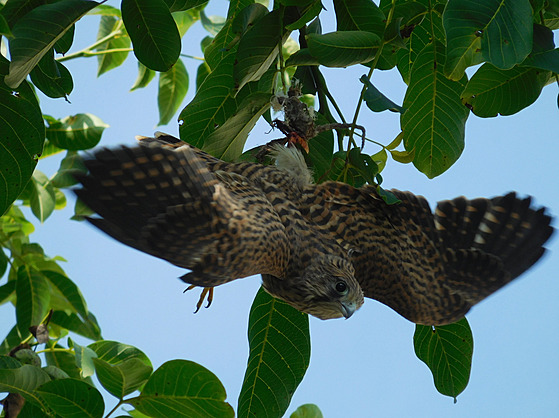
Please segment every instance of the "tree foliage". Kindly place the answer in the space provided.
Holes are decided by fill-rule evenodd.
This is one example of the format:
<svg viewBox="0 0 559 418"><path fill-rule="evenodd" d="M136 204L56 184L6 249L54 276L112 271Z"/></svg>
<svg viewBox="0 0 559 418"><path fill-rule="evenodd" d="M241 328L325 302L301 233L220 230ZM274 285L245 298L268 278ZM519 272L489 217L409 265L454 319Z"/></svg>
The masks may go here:
<svg viewBox="0 0 559 418"><path fill-rule="evenodd" d="M3 408L13 416L103 416L107 411L102 395L90 380L93 373L116 402L109 414L128 404L131 416L234 416L223 386L209 370L188 360L171 360L154 371L150 361L139 349L119 342L103 340L100 327L80 291L59 265L60 257L49 258L40 245L29 240L34 228L19 208L26 205L41 222L67 203L64 190L75 184L72 173L84 169L77 152L97 146L107 125L93 114L77 114L59 120L43 113L34 92L34 87L50 98L66 98L73 89L72 75L62 62L95 55L98 59L98 76L120 66L132 50L138 62L138 77L131 89L144 88L159 73L158 101L161 125L167 123L179 110L180 138L225 160L254 159L254 150L242 154L249 131L261 117L272 123L272 102L291 86L301 90L301 100L317 104L314 134L310 137L308 159L318 182L331 179L356 185L383 181L380 174L390 156L397 163L410 163L431 179L454 165L464 149L465 124L471 113L480 118L514 114L533 103L547 84L558 81L559 53L553 42L553 30L559 29L559 2L555 0L381 0L379 5L369 0L334 0L334 12L326 12L319 0L277 0L271 8L246 0L232 0L224 20L205 16L205 0L122 0L120 9L88 0L8 0L0 10L0 34L11 58L0 57L0 259L0 274L6 278L0 288L0 302L14 305L17 322L0 345L0 392L9 393ZM283 416L310 362L310 339L307 316L260 291L254 301L249 322L250 356L237 410L239 416ZM454 398L465 389L469 378L474 341L466 319L444 327L417 326L414 341L416 355L431 368L437 391ZM346 120L331 94L320 67L344 67L357 65L363 67L362 89L354 115ZM192 101L180 109L189 86L189 76L180 56L181 39L195 21L201 21L209 36L201 41L204 56L196 75L196 93ZM391 111L401 113L401 134L380 144L355 131L363 103L373 112ZM408 88L403 103L395 103L370 81L374 70L398 71ZM97 40L81 51L71 52L75 25L86 15L101 15ZM38 159L65 152L58 172L50 178L35 169ZM323 34L319 18L325 13L335 13L337 31ZM292 416L322 416L316 405L303 405ZM82 347L68 337L70 332L94 341ZM365 141L376 144L378 151L370 156L359 145ZM74 220L90 213L78 200ZM379 189L390 203L391 195Z"/></svg>

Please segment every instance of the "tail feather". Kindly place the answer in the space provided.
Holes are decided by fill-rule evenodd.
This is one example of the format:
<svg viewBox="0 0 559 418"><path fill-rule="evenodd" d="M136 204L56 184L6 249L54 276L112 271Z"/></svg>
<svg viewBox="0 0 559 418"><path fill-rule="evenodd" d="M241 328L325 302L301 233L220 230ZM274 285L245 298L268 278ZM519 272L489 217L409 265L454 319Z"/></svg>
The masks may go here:
<svg viewBox="0 0 559 418"><path fill-rule="evenodd" d="M435 222L445 249L476 249L495 256L499 258L503 264L503 268L509 275L502 278L508 282L521 274L535 263L545 252L543 246L553 232L551 225L551 217L546 214L544 208L535 210L531 206L531 197L520 199L512 192L507 195L490 199L480 199L468 200L462 197L449 201L440 202L435 212Z"/></svg>

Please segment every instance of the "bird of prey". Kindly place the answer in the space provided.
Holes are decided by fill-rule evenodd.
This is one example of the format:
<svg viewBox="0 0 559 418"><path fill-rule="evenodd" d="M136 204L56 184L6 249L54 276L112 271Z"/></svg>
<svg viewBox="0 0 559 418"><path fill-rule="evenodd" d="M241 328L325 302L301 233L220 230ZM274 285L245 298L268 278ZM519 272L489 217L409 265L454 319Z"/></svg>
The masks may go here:
<svg viewBox="0 0 559 418"><path fill-rule="evenodd" d="M231 163L222 161L171 136L161 135L157 138L143 138L137 146L100 150L84 161L89 173L75 176L82 186L76 190L77 196L99 216L88 219L92 224L122 243L191 271L180 278L187 283L208 289L239 278L262 273L264 290L299 310L323 319L350 317L363 303L365 297L375 299L387 305L412 322L428 325L442 325L458 321L477 303L517 277L534 264L545 253L543 246L552 233L551 220L544 208L533 209L530 198L520 198L513 193L489 199L481 198L471 200L461 197L439 203L433 214L425 198L406 192L391 190L401 202L388 205L379 195L375 186L354 187L334 181L315 184L300 152L295 148L276 146L276 166L245 162Z"/></svg>

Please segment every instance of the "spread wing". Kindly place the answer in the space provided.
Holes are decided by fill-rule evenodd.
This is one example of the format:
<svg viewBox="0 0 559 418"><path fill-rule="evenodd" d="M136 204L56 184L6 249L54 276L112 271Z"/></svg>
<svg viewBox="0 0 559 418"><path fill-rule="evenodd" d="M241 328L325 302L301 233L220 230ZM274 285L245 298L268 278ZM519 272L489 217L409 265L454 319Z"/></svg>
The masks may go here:
<svg viewBox="0 0 559 418"><path fill-rule="evenodd" d="M209 158L187 145L174 149L152 144L130 148L103 149L84 162L90 173L76 177L84 186L76 191L78 197L99 216L88 219L94 225L122 243L193 271L182 277L184 281L199 286L211 287L239 278L261 273L282 277L289 259L289 241L278 215L262 191L242 175L217 171L211 173L204 158Z"/></svg>
<svg viewBox="0 0 559 418"><path fill-rule="evenodd" d="M304 203L306 216L335 236L339 243L350 252L358 280L366 296L382 302L413 322L431 325L446 324L460 319L472 306L511 281L535 263L544 253L543 245L552 233L551 219L542 209L536 210L530 207L530 199L520 199L513 193L498 198L469 200L461 198L439 203L434 215L425 198L408 193L392 190L402 203L388 206L378 195L375 188L369 187L358 189L338 183L331 182L317 186Z"/></svg>

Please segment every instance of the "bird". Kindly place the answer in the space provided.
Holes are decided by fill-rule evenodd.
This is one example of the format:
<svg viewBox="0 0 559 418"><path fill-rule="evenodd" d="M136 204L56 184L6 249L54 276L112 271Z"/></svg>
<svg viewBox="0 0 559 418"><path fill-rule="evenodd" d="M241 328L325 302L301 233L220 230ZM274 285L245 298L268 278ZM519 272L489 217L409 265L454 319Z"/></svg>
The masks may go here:
<svg viewBox="0 0 559 418"><path fill-rule="evenodd" d="M322 319L349 318L364 304L364 297L380 301L413 323L435 326L457 322L476 304L515 279L539 260L546 251L544 245L554 230L545 207L533 208L531 197L520 198L515 192L491 198L468 199L461 197L439 202L433 212L425 198L403 191L391 190L399 202L390 205L380 196L375 184L357 188L341 182L331 181L315 184L300 149L274 145L272 152L276 165L247 162L225 162L170 135L158 134L155 138L141 137L138 145L103 148L84 158L86 172L74 174L80 185L74 192L96 215L86 219L97 228L124 244L190 271L180 278L187 284L204 288L197 309L207 295L210 304L215 286L257 274L262 275L262 286L269 294L286 302L298 310Z"/></svg>

